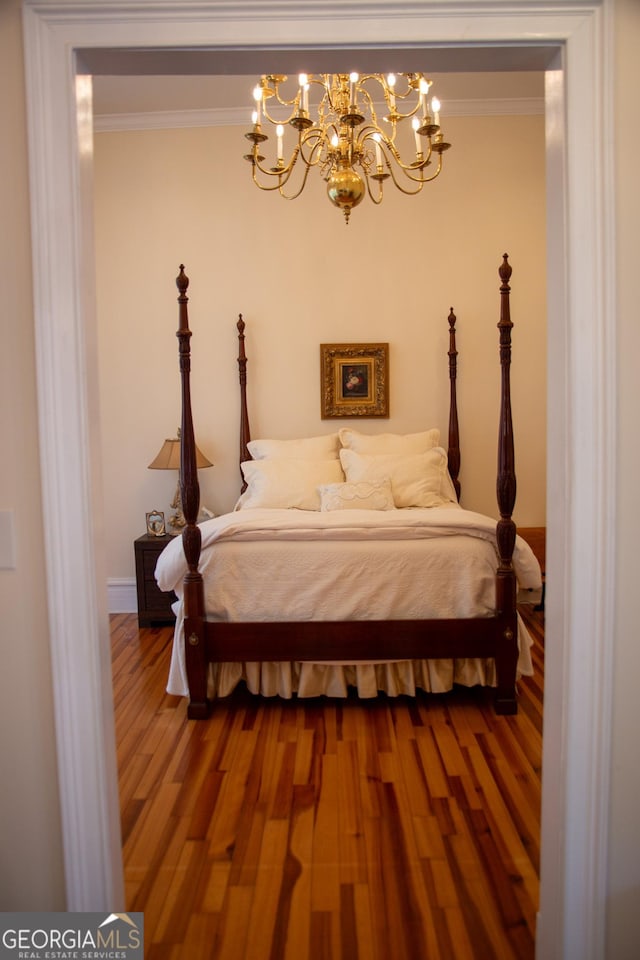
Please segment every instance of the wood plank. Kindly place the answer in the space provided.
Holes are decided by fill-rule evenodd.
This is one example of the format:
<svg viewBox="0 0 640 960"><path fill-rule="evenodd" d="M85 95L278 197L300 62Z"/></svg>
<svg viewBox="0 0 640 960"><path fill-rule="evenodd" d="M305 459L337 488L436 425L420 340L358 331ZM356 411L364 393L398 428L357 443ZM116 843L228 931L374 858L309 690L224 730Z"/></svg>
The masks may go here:
<svg viewBox="0 0 640 960"><path fill-rule="evenodd" d="M247 918L248 934L245 955L246 960L260 960L266 955L265 944L277 946L276 956L282 956L280 949L286 940L286 929L288 920L290 901L281 901L280 896L284 877L289 827L285 819L271 819L265 823L258 861L251 911Z"/></svg>
<svg viewBox="0 0 640 960"><path fill-rule="evenodd" d="M340 879L342 886L366 882L366 867L362 805L360 799L360 781L358 776L357 745L354 740L337 742L338 813L338 851L340 867Z"/></svg>
<svg viewBox="0 0 640 960"><path fill-rule="evenodd" d="M311 954L312 877L313 847L313 825L315 814L314 798L316 793L311 785L294 787L292 817L289 836L288 859L297 869L297 875L290 889L290 907L288 929L283 960L308 960Z"/></svg>
<svg viewBox="0 0 640 960"><path fill-rule="evenodd" d="M323 757L321 767L321 781L316 799L316 806L313 836L312 887L311 903L313 911L319 913L338 913L340 906L340 874L338 858L339 829L338 824L338 804L337 759L335 753L328 753ZM334 715L334 711L329 712Z"/></svg>
<svg viewBox="0 0 640 960"><path fill-rule="evenodd" d="M210 956L218 960L239 960L246 957L245 949L249 931L247 920L250 914L255 888L247 886L229 886L215 940Z"/></svg>

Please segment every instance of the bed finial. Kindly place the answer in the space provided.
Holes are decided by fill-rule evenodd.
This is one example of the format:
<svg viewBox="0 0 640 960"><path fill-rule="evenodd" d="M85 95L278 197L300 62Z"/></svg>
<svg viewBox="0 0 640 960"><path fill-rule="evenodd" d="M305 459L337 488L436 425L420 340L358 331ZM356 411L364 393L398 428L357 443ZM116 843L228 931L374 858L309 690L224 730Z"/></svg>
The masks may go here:
<svg viewBox="0 0 640 960"><path fill-rule="evenodd" d="M179 273L176 279L176 284L179 294L178 300L179 308L179 328L176 334L179 340L179 348L181 361L185 354L189 353L189 339L191 335L189 328L187 306L188 302L187 291L189 284L189 279L186 274L184 269L184 265L180 264L179 269Z"/></svg>
<svg viewBox="0 0 640 960"><path fill-rule="evenodd" d="M503 261L499 269L499 275L505 287L508 287L508 283L510 279L512 272L512 268L508 261L508 254L504 252L503 257Z"/></svg>
<svg viewBox="0 0 640 960"><path fill-rule="evenodd" d="M179 274L176 280L176 285L178 289L181 296L184 296L189 285L189 279L184 271L185 269L183 264L179 264Z"/></svg>
<svg viewBox="0 0 640 960"><path fill-rule="evenodd" d="M457 370L456 325L457 319L452 306L448 315L449 333L449 351L450 405L448 441L448 467L458 501L460 500L461 485L458 478L460 466L459 430L457 406L456 386Z"/></svg>

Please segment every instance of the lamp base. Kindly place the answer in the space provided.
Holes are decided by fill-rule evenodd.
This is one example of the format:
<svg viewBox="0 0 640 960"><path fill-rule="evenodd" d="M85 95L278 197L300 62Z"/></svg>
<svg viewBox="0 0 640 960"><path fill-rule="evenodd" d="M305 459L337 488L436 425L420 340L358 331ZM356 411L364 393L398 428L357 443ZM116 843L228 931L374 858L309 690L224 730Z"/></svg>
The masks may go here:
<svg viewBox="0 0 640 960"><path fill-rule="evenodd" d="M174 497L170 505L175 512L169 519L169 526L179 533L186 525L186 520L183 512L180 491L180 485L178 483Z"/></svg>
<svg viewBox="0 0 640 960"><path fill-rule="evenodd" d="M172 533L176 534L180 534L186 525L186 520L183 513L180 492L180 488L178 484L173 500L170 505L175 512L168 518L168 525ZM201 505L196 523L201 523L206 520L214 518L216 515L205 506Z"/></svg>

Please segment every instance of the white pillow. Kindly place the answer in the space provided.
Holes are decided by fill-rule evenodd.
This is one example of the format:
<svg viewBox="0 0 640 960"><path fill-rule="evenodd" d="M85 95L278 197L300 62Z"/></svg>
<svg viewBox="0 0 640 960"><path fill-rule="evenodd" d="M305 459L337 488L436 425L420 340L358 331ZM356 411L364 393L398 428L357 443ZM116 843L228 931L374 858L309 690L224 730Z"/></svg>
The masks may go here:
<svg viewBox="0 0 640 960"><path fill-rule="evenodd" d="M241 468L248 487L238 500L235 509L261 508L282 509L293 508L320 511L320 495L317 488L322 484L342 482L344 477L339 460L295 460L282 458L242 462Z"/></svg>
<svg viewBox="0 0 640 960"><path fill-rule="evenodd" d="M339 440L343 448L347 448L363 454L376 455L408 455L422 453L440 445L440 431L436 428L421 432L408 434L385 433L374 435L365 434L350 428L343 428L338 431Z"/></svg>
<svg viewBox="0 0 640 960"><path fill-rule="evenodd" d="M337 459L339 447L338 433L308 438L284 440L264 439L252 440L246 445L253 460L272 459L287 459L322 460Z"/></svg>
<svg viewBox="0 0 640 960"><path fill-rule="evenodd" d="M395 508L390 479L386 478L375 482L362 481L356 482L348 482L323 485L318 488L320 494L322 512L349 509L387 510Z"/></svg>
<svg viewBox="0 0 640 960"><path fill-rule="evenodd" d="M406 456L389 454L379 456L360 454L352 450L344 449L339 453L348 483L361 481L376 482L385 478L390 478L395 506L399 508L414 507L435 507L447 502L443 494L445 476L447 472L447 456L442 448L436 447L424 453Z"/></svg>

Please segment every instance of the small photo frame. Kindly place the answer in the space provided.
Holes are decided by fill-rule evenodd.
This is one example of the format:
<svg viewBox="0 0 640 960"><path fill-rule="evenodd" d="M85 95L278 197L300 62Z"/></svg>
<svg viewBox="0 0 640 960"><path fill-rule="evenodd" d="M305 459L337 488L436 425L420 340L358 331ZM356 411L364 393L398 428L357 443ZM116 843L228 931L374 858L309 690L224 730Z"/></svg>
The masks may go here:
<svg viewBox="0 0 640 960"><path fill-rule="evenodd" d="M368 344L321 344L321 415L323 419L343 417L389 417L389 402L388 343L372 343Z"/></svg>
<svg viewBox="0 0 640 960"><path fill-rule="evenodd" d="M160 537L166 534L165 516L163 512L155 510L146 513L146 525L147 533L152 536Z"/></svg>

